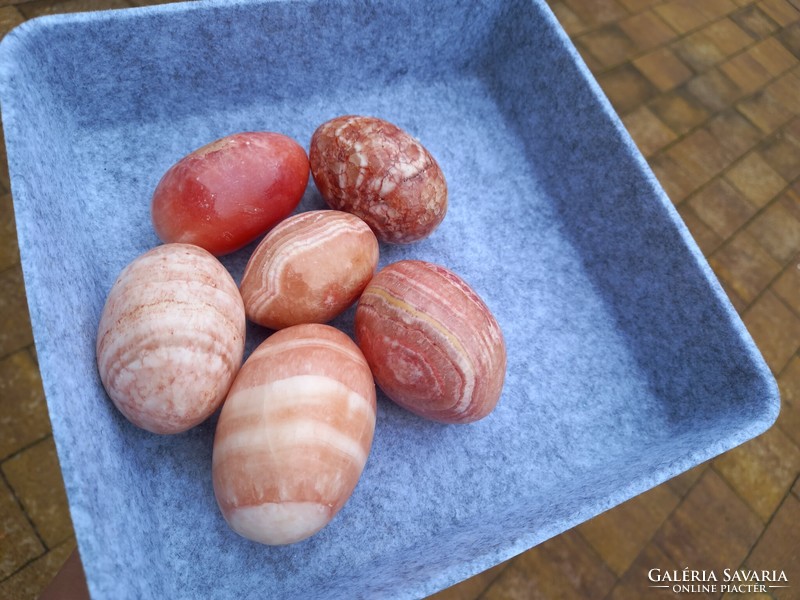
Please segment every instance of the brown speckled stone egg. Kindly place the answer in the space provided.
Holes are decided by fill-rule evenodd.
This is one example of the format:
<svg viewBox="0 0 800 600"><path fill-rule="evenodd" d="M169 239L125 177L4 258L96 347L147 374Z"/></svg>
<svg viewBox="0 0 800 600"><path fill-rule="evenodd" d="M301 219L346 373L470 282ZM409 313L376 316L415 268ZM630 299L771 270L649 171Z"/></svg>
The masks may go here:
<svg viewBox="0 0 800 600"><path fill-rule="evenodd" d="M401 244L417 241L430 235L443 219L447 209L447 186L443 173L433 156L413 137L395 125L378 118L352 115L335 118L319 126L312 137L309 154L312 176L320 193L331 208L352 213L364 220L373 230L380 241Z"/></svg>

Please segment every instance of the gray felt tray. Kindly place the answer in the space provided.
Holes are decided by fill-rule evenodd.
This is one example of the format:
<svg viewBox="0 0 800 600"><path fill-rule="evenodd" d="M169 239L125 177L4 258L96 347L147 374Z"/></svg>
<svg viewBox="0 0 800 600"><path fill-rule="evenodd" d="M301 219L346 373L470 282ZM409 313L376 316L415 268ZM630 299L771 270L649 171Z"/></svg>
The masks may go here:
<svg viewBox="0 0 800 600"><path fill-rule="evenodd" d="M91 591L95 598L413 598L432 593L504 560L766 430L776 417L779 404L774 380L690 235L544 1L238 1L205 2L36 19L9 33L0 47L0 87L22 261L38 356L73 520ZM470 282L497 316L506 336L509 360L505 390L495 413L471 426L445 426L423 421L380 397L375 445L352 499L326 529L306 542L279 548L262 547L232 534L217 511L211 486L210 459L215 419L178 437L160 437L136 429L121 417L103 392L95 367L94 338L105 296L123 265L158 243L149 218L149 198L162 173L179 157L215 138L240 130L275 130L290 135L306 147L317 124L346 112L386 117L418 137L438 159L449 182L451 204L447 218L431 238L409 247L382 247L382 265L407 256L440 262ZM249 253L244 250L223 260L238 280ZM312 183L300 208L323 206ZM351 333L352 309L335 323ZM250 328L248 352L266 333Z"/></svg>

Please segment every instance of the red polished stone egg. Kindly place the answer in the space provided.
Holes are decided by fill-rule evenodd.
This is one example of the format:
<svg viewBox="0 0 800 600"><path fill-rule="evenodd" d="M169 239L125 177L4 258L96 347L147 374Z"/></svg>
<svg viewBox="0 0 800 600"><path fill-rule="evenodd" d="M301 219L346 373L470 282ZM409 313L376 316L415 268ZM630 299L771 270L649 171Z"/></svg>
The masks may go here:
<svg viewBox="0 0 800 600"><path fill-rule="evenodd" d="M444 267L419 260L404 260L386 266L374 277L361 296L355 315L355 333L358 344L371 368L377 383L391 400L420 416L445 423L468 423L484 418L495 408L502 390L506 368L506 348L499 324L481 298L458 276Z"/></svg>
<svg viewBox="0 0 800 600"><path fill-rule="evenodd" d="M320 324L305 324L287 328L273 334L254 351L242 367L229 392L218 421L213 447L212 472L215 495L223 516L232 529L246 538L269 545L290 544L309 537L327 525L351 496L365 466L371 446L376 420L376 394L372 374L360 350L347 335L332 327Z"/></svg>
<svg viewBox="0 0 800 600"><path fill-rule="evenodd" d="M303 148L292 139L282 134L269 132L244 132L227 136L200 148L181 159L166 172L156 187L151 204L152 220L157 234L162 241L195 244L218 256L230 253L249 243L291 213L299 203L307 186L309 171L308 158Z"/></svg>
<svg viewBox="0 0 800 600"><path fill-rule="evenodd" d="M256 323L274 329L305 323L325 323L341 313L357 299L374 274L378 264L379 248L377 239L365 222L351 214L330 209L300 213L281 222L267 234L257 247L247 264L240 287L248 318Z"/></svg>
<svg viewBox="0 0 800 600"><path fill-rule="evenodd" d="M447 186L442 170L430 152L416 139L395 125L379 118L349 115L336 118L320 125L312 136L309 154L312 176L320 193L331 208L351 212L365 221L373 230L380 241L392 243L411 243L429 236L445 217L447 206Z"/></svg>

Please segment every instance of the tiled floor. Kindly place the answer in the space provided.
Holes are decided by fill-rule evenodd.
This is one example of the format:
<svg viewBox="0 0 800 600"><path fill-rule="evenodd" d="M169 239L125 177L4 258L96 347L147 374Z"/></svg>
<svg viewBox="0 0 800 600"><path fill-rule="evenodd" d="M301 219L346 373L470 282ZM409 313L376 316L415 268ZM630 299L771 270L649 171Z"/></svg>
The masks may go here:
<svg viewBox="0 0 800 600"><path fill-rule="evenodd" d="M613 600L674 597L670 591L648 589L649 569L763 569L785 571L791 587L742 596L727 594L724 598L800 598L800 276L800 0L551 0L551 7L576 44L698 242L779 381L784 405L777 425L766 434L513 559L436 596L437 600L603 598ZM75 545L42 392L27 315L6 172L0 170L0 517L0 598L33 599L58 569ZM26 19L43 14L160 3L131 0L0 1L0 34Z"/></svg>

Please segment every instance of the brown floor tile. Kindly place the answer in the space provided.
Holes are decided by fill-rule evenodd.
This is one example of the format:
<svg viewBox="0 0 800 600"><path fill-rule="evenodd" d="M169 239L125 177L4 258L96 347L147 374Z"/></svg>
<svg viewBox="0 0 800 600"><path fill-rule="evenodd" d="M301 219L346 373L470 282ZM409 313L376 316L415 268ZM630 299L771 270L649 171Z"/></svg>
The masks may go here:
<svg viewBox="0 0 800 600"><path fill-rule="evenodd" d="M659 154L649 161L650 166L665 191L673 204L678 205L698 187L698 183L693 180L676 162L664 154Z"/></svg>
<svg viewBox="0 0 800 600"><path fill-rule="evenodd" d="M677 34L652 10L646 10L621 21L617 24L620 28L632 41L638 50L644 52L662 45L676 38Z"/></svg>
<svg viewBox="0 0 800 600"><path fill-rule="evenodd" d="M713 465L716 470L728 483L748 504L766 524L791 488L800 470L800 449L777 427L773 427L764 434L724 454L715 460Z"/></svg>
<svg viewBox="0 0 800 600"><path fill-rule="evenodd" d="M27 350L22 350L0 360L0 460L50 434L50 424L38 369Z"/></svg>
<svg viewBox="0 0 800 600"><path fill-rule="evenodd" d="M18 265L0 272L0 357L8 355L33 343L33 342L21 269Z"/></svg>
<svg viewBox="0 0 800 600"><path fill-rule="evenodd" d="M576 42L575 46L587 67L591 72L596 74L603 70L603 68L599 61L592 55L588 48L581 44Z"/></svg>
<svg viewBox="0 0 800 600"><path fill-rule="evenodd" d="M741 316L746 311L749 306L749 304L745 301L724 281L720 281L722 287L724 291L737 313Z"/></svg>
<svg viewBox="0 0 800 600"><path fill-rule="evenodd" d="M780 201L771 204L754 219L747 229L750 234L769 252L772 257L782 265L787 264L800 250L800 222Z"/></svg>
<svg viewBox="0 0 800 600"><path fill-rule="evenodd" d="M17 502L12 491L6 484L4 480L0 477L0 580L10 576L28 562L41 555L45 549Z"/></svg>
<svg viewBox="0 0 800 600"><path fill-rule="evenodd" d="M710 19L700 8L699 4L683 0L670 0L654 7L655 12L668 24L676 31L682 34L698 28L707 23Z"/></svg>
<svg viewBox="0 0 800 600"><path fill-rule="evenodd" d="M792 489L792 493L800 500L800 477L798 477Z"/></svg>
<svg viewBox="0 0 800 600"><path fill-rule="evenodd" d="M628 569L642 550L646 547L652 536L680 501L680 497L672 491L665 483L612 509L579 526L578 530L590 545L617 576L623 575Z"/></svg>
<svg viewBox="0 0 800 600"><path fill-rule="evenodd" d="M608 25L583 35L576 39L576 43L586 47L602 68L608 68L616 66L630 59L637 51L634 44L617 25Z"/></svg>
<svg viewBox="0 0 800 600"><path fill-rule="evenodd" d="M716 115L710 119L706 127L721 144L732 158L738 158L753 147L764 135L757 128L736 111L731 109Z"/></svg>
<svg viewBox="0 0 800 600"><path fill-rule="evenodd" d="M757 7L774 21L781 27L785 27L800 20L800 11L794 7L786 0L763 0L757 3Z"/></svg>
<svg viewBox="0 0 800 600"><path fill-rule="evenodd" d="M758 91L752 96L737 103L736 107L749 121L755 125L765 134L770 134L792 119L794 115L793 111L782 103L768 87Z"/></svg>
<svg viewBox="0 0 800 600"><path fill-rule="evenodd" d="M618 113L624 115L641 105L657 93L653 85L637 70L631 64L627 64L597 76L597 80L603 90Z"/></svg>
<svg viewBox="0 0 800 600"><path fill-rule="evenodd" d="M726 150L707 129L698 129L686 136L671 147L666 154L682 167L700 186L719 173L729 164L730 160Z"/></svg>
<svg viewBox="0 0 800 600"><path fill-rule="evenodd" d="M746 94L754 93L767 83L773 77L770 73L751 53L746 51L733 57L720 65L721 71Z"/></svg>
<svg viewBox="0 0 800 600"><path fill-rule="evenodd" d="M664 0L618 0L619 4L628 10L632 14L639 13L663 1Z"/></svg>
<svg viewBox="0 0 800 600"><path fill-rule="evenodd" d="M634 60L633 64L661 92L669 91L687 81L693 76L693 72L668 48L662 47Z"/></svg>
<svg viewBox="0 0 800 600"><path fill-rule="evenodd" d="M800 58L800 23L797 23L780 31L776 36L788 50L792 52L796 57Z"/></svg>
<svg viewBox="0 0 800 600"><path fill-rule="evenodd" d="M676 135L646 107L642 106L625 116L622 120L643 155L647 157L651 156L668 144L677 139Z"/></svg>
<svg viewBox="0 0 800 600"><path fill-rule="evenodd" d="M790 52L774 37L770 37L756 44L747 51L765 70L775 77L794 67L798 64L798 59Z"/></svg>
<svg viewBox="0 0 800 600"><path fill-rule="evenodd" d="M731 167L724 177L746 196L756 206L763 207L782 191L786 185L786 181L768 165L758 152L751 152Z"/></svg>
<svg viewBox="0 0 800 600"><path fill-rule="evenodd" d="M688 92L706 108L713 111L721 111L726 109L743 95L742 90L718 69L712 69L691 79L686 85Z"/></svg>
<svg viewBox="0 0 800 600"><path fill-rule="evenodd" d="M745 8L731 15L732 20L745 31L754 37L761 39L770 35L774 32L779 29L778 25L764 13L753 5Z"/></svg>
<svg viewBox="0 0 800 600"><path fill-rule="evenodd" d="M790 122L789 124L785 126L784 131L785 134L793 138L794 141L800 144L800 117ZM797 189L798 194L800 194L800 186L798 186Z"/></svg>
<svg viewBox="0 0 800 600"><path fill-rule="evenodd" d="M753 38L733 21L728 16L707 26L703 31L708 38L718 47L725 56L730 56L745 48L753 42Z"/></svg>
<svg viewBox="0 0 800 600"><path fill-rule="evenodd" d="M619 3L627 9L629 13L634 14L639 13L647 9L656 4L663 2L663 0L618 0Z"/></svg>
<svg viewBox="0 0 800 600"><path fill-rule="evenodd" d="M130 8L130 5L123 0L66 0L59 2L54 2L51 0L37 0L32 2L26 2L18 7L21 13L27 18L31 18L46 15L73 12L79 12L121 8Z"/></svg>
<svg viewBox="0 0 800 600"><path fill-rule="evenodd" d="M709 115L709 111L692 96L683 90L675 90L659 96L649 103L649 107L663 122L680 136L706 121Z"/></svg>
<svg viewBox="0 0 800 600"><path fill-rule="evenodd" d="M556 2L549 5L561 25L570 36L575 36L585 32L588 28L584 22L567 6L562 2Z"/></svg>
<svg viewBox="0 0 800 600"><path fill-rule="evenodd" d="M678 56L697 72L703 72L728 57L727 55L714 44L712 40L708 38L704 28L682 39L674 44L674 49Z"/></svg>
<svg viewBox="0 0 800 600"><path fill-rule="evenodd" d="M777 279L772 285L772 289L775 294L784 301L786 305L793 309L796 315L800 316L800 257L795 257L795 259L788 265Z"/></svg>
<svg viewBox="0 0 800 600"><path fill-rule="evenodd" d="M760 152L765 161L780 175L787 181L791 181L800 176L800 141L785 133L780 131L763 145Z"/></svg>
<svg viewBox="0 0 800 600"><path fill-rule="evenodd" d="M702 220L722 239L726 239L741 227L757 212L757 208L753 205L729 183L723 179L716 179L689 199L688 203Z"/></svg>
<svg viewBox="0 0 800 600"><path fill-rule="evenodd" d="M24 17L20 13L17 8L10 6L0 7L0 37L4 36L9 31L24 21Z"/></svg>
<svg viewBox="0 0 800 600"><path fill-rule="evenodd" d="M800 356L794 356L780 374L777 379L781 396L782 406L778 421L778 427L800 448Z"/></svg>
<svg viewBox="0 0 800 600"><path fill-rule="evenodd" d="M46 545L51 548L61 543L71 535L73 531L60 469L52 436L44 440L2 463L2 471Z"/></svg>
<svg viewBox="0 0 800 600"><path fill-rule="evenodd" d="M505 561L493 567L460 583L428 597L428 600L477 600L481 595L500 575L510 563L512 561Z"/></svg>
<svg viewBox="0 0 800 600"><path fill-rule="evenodd" d="M650 587L661 584L658 580L664 572L680 571L680 567L676 564L653 543L649 543L644 549L630 568L617 582L607 600L640 600L644 599L653 600L666 600L672 596L671 591ZM693 593L692 597L702 597ZM659 571L652 572L653 568ZM650 579L651 574L655 581Z"/></svg>
<svg viewBox="0 0 800 600"><path fill-rule="evenodd" d="M722 244L724 240L712 230L706 224L689 204L684 202L677 207L678 212L686 225L704 256L709 256Z"/></svg>
<svg viewBox="0 0 800 600"><path fill-rule="evenodd" d="M800 115L800 105L797 100L800 96L800 69L794 69L767 86L767 91L785 108L796 115Z"/></svg>
<svg viewBox="0 0 800 600"><path fill-rule="evenodd" d="M19 262L19 250L17 240L12 199L10 193L0 194L0 271L3 271L13 266Z"/></svg>
<svg viewBox="0 0 800 600"><path fill-rule="evenodd" d="M673 478L666 482L675 493L681 497L685 496L691 488L699 479L707 468L709 468L709 463L705 462Z"/></svg>
<svg viewBox="0 0 800 600"><path fill-rule="evenodd" d="M729 285L735 293L749 305L770 283L774 277L780 273L781 267L758 243L747 231L741 231L732 238L729 242L710 257L709 262L720 280Z"/></svg>
<svg viewBox="0 0 800 600"><path fill-rule="evenodd" d="M676 49L681 57L697 71L703 71L738 52L752 43L753 38L737 25L729 18L725 18L710 24L685 38L676 44Z"/></svg>
<svg viewBox="0 0 800 600"><path fill-rule="evenodd" d="M769 590L777 600L796 600L798 582L800 582L800 560L797 541L800 540L800 499L789 493L767 528L762 537L745 562L746 568L755 570L784 571L790 587L781 589L773 588Z"/></svg>
<svg viewBox="0 0 800 600"><path fill-rule="evenodd" d="M617 21L628 16L626 10L615 0L562 0L587 26L594 27Z"/></svg>
<svg viewBox="0 0 800 600"><path fill-rule="evenodd" d="M0 598L6 598L10 600L21 600L37 598L58 572L75 547L75 540L73 536L41 557L26 566L10 578L0 583Z"/></svg>
<svg viewBox="0 0 800 600"><path fill-rule="evenodd" d="M570 530L544 543L513 559L510 565L494 582L482 596L482 600L514 599L525 600L571 600L575 598L602 598L611 590L615 580L613 575L575 530Z"/></svg>
<svg viewBox="0 0 800 600"><path fill-rule="evenodd" d="M783 369L800 345L800 319L771 291L767 289L743 316L743 321L773 372L778 373Z"/></svg>
<svg viewBox="0 0 800 600"><path fill-rule="evenodd" d="M741 564L762 530L761 520L735 493L713 469L707 469L679 506L664 523L654 538L655 543L676 564L699 570L728 567Z"/></svg>

